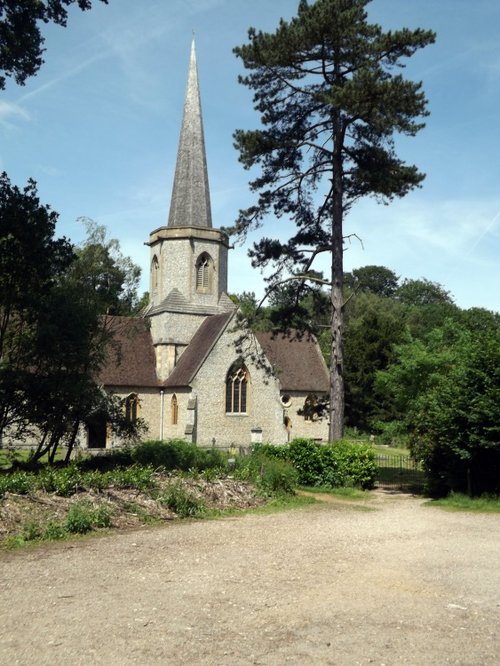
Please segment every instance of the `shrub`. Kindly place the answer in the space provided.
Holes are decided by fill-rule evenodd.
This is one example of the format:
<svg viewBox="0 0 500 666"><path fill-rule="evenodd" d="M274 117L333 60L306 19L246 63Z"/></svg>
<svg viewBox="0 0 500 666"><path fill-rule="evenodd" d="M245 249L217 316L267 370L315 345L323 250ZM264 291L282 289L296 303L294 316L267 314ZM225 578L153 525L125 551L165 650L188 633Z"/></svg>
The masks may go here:
<svg viewBox="0 0 500 666"><path fill-rule="evenodd" d="M258 449L259 452L265 451L267 456L274 456L278 458L288 460L296 470L299 484L307 486L324 486L329 487L358 486L364 489L373 487L377 472L374 452L370 446L343 440L325 445L320 444L305 438L296 438L289 445L280 447L266 445Z"/></svg>
<svg viewBox="0 0 500 666"><path fill-rule="evenodd" d="M74 534L84 534L90 531L94 528L102 528L111 526L111 517L112 513L109 507L103 504L94 507L90 501L85 501L76 502L69 508L64 525L67 531Z"/></svg>
<svg viewBox="0 0 500 666"><path fill-rule="evenodd" d="M39 539L41 536L41 529L39 523L33 519L29 519L23 526L22 533L22 537L24 541L33 541Z"/></svg>
<svg viewBox="0 0 500 666"><path fill-rule="evenodd" d="M35 481L35 478L33 474L22 471L16 471L16 472L1 474L0 477L0 497L4 495L7 492L23 495L29 494L33 489Z"/></svg>
<svg viewBox="0 0 500 666"><path fill-rule="evenodd" d="M206 511L206 507L202 499L197 497L182 485L183 484L178 482L170 485L158 499L181 518L200 516Z"/></svg>
<svg viewBox="0 0 500 666"><path fill-rule="evenodd" d="M132 459L142 465L151 465L156 468L162 468L168 471L173 470L188 471L193 470L200 471L227 466L227 454L215 449L203 449L182 440L169 440L165 441L144 441L132 450Z"/></svg>
<svg viewBox="0 0 500 666"><path fill-rule="evenodd" d="M235 476L242 480L249 480L254 482L260 490L267 494L289 494L293 493L298 481L298 475L291 463L273 456L269 450L270 444L265 447L258 447L250 456L240 459L235 470ZM263 453L263 449L267 451L267 454ZM281 447L272 447L276 449Z"/></svg>
<svg viewBox="0 0 500 666"><path fill-rule="evenodd" d="M43 533L42 538L46 540L55 540L64 538L66 536L67 532L63 523L53 520L49 520L45 525Z"/></svg>
<svg viewBox="0 0 500 666"><path fill-rule="evenodd" d="M134 463L131 449L127 448L115 449L117 450L107 451L100 455L94 455L79 459L76 464L83 471L95 471L104 472L113 470L119 467L127 467Z"/></svg>

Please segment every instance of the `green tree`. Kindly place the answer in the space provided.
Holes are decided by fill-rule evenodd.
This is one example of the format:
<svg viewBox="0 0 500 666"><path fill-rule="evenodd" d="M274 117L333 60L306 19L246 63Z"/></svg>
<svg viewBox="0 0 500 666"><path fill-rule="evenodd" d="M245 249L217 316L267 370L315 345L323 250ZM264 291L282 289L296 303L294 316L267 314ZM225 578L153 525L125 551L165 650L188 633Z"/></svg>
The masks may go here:
<svg viewBox="0 0 500 666"><path fill-rule="evenodd" d="M67 26L67 7L73 4L77 4L81 10L89 10L93 3L89 0L0 0L0 90L5 88L6 77L13 77L17 84L23 85L27 78L35 75L43 63L44 39L40 31L40 23L47 23L52 22L61 26ZM109 0L99 0L106 4Z"/></svg>
<svg viewBox="0 0 500 666"><path fill-rule="evenodd" d="M343 341L343 217L358 198L371 195L385 202L404 195L424 179L415 166L407 166L395 153L394 134L415 135L424 125L419 119L426 115L426 100L420 84L407 80L394 71L403 60L434 41L434 33L420 29L383 32L380 26L368 23L365 8L369 0L317 0L313 4L300 0L298 14L289 23L282 19L275 33L262 33L251 27L248 43L233 50L249 73L238 80L254 91L254 107L261 115L263 129L235 132L235 144L245 169L261 166L261 172L249 185L258 195L257 204L241 211L232 232L243 236L252 228L259 226L267 214L289 217L296 226L296 233L285 242L269 238L258 241L250 252L254 266L273 266L270 284L276 286L288 273L307 280L316 257L327 252L331 259L330 289L331 325L330 440L342 437L344 424Z"/></svg>
<svg viewBox="0 0 500 666"><path fill-rule="evenodd" d="M351 270L351 272L344 275L344 284L346 288L352 292L367 292L382 296L390 297L394 295L398 287L398 276L391 270L382 266L370 265Z"/></svg>
<svg viewBox="0 0 500 666"><path fill-rule="evenodd" d="M434 494L442 495L452 490L479 494L483 492L500 493L500 325L494 325L470 330L453 320L447 321L441 328L435 329L423 340L414 340L397 348L397 359L388 369L378 375L377 380L383 390L392 394L400 412L399 425L408 433L413 456L424 462L429 477L429 490Z"/></svg>
<svg viewBox="0 0 500 666"><path fill-rule="evenodd" d="M30 370L34 361L36 326L43 307L43 299L52 289L74 259L73 246L65 239L53 239L58 214L39 202L35 181L29 180L24 190L12 185L4 172L0 177L0 438L7 427L23 432L29 427L23 416L23 408L30 383Z"/></svg>
<svg viewBox="0 0 500 666"><path fill-rule="evenodd" d="M420 305L449 304L454 303L449 293L438 283L423 278L421 279L404 279L403 283L400 285L395 293L396 298L406 305L416 306Z"/></svg>
<svg viewBox="0 0 500 666"><path fill-rule="evenodd" d="M134 435L142 424L137 423L135 428L125 420L120 401L105 394L95 382L113 341L112 318L101 316L105 304L120 302L120 292L113 281L100 280L98 290L93 275L86 276L83 269L95 267L80 260L67 239L54 239L57 214L38 200L36 184L30 180L23 191L11 184L5 173L0 178L0 440L7 430L10 439L18 440L26 436L39 437L35 460L48 452L51 461L61 443L66 444L69 457L81 424L93 414L98 413L105 416L113 429L123 435ZM118 272L122 282L127 271ZM110 292L104 292L107 284Z"/></svg>
<svg viewBox="0 0 500 666"><path fill-rule="evenodd" d="M85 241L76 248L77 261L72 265L71 274L73 280L88 288L95 295L96 307L100 314L125 315L135 314L142 305L143 301L138 294L141 271L140 267L133 262L131 258L123 255L118 240L107 238L107 228L88 218L81 218L80 221L85 225L87 236Z"/></svg>
<svg viewBox="0 0 500 666"><path fill-rule="evenodd" d="M404 340L407 331L403 314L403 307L395 300L368 292L359 294L346 305L345 328L345 377L346 423L365 431L372 430L377 422L392 417L392 403L386 394L376 391L375 386L377 372L386 369L394 359L394 346Z"/></svg>

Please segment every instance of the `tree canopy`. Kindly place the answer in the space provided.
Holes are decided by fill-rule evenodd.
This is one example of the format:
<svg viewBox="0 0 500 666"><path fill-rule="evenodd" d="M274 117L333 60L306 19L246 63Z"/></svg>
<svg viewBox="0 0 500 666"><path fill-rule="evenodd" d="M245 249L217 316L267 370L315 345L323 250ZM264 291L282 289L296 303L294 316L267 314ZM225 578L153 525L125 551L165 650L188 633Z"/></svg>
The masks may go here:
<svg viewBox="0 0 500 666"><path fill-rule="evenodd" d="M137 300L136 285L138 270L128 257L123 257L116 241L106 241L106 229L95 224L89 226L89 237L83 247L75 249L66 239L56 239L54 235L58 215L47 206L40 203L35 182L31 180L23 190L11 184L5 173L0 178L0 447L3 434L8 433L10 439L19 440L29 435L36 437L38 443L35 458L47 453L52 460L59 445L65 442L69 456L80 426L96 413L104 414L113 429L123 435L133 435L138 431L126 420L119 400L103 392L97 384L99 372L106 360L113 337L109 317L102 316L114 307L125 308ZM84 250L91 247L92 262Z"/></svg>
<svg viewBox="0 0 500 666"><path fill-rule="evenodd" d="M43 63L44 39L40 31L40 23L47 23L52 22L61 26L66 26L68 15L67 7L74 4L84 11L90 9L93 0L0 0L0 90L5 88L6 77L12 77L18 85L24 85L26 79L36 74ZM107 5L109 0L99 0Z"/></svg>
<svg viewBox="0 0 500 666"><path fill-rule="evenodd" d="M330 254L331 351L330 440L342 437L344 420L343 349L343 217L360 196L373 196L385 203L419 186L424 177L414 165L407 165L395 155L395 134L414 135L424 126L422 120L427 114L426 100L420 83L407 80L395 70L404 65L401 61L435 40L434 32L419 29L384 32L380 26L369 23L366 11L367 0L317 0L313 4L300 0L297 16L288 22L282 19L275 33L265 33L252 28L248 31L249 43L233 49L249 73L239 77L240 82L254 91L253 103L261 117L262 129L235 131L235 144L244 168L260 167L260 174L249 184L258 201L240 213L232 232L244 236L252 228L260 226L267 215L289 218L297 230L285 241L265 237L255 244L250 253L254 267L274 267L269 279L272 286L291 274L303 279L310 277L315 259L322 253Z"/></svg>

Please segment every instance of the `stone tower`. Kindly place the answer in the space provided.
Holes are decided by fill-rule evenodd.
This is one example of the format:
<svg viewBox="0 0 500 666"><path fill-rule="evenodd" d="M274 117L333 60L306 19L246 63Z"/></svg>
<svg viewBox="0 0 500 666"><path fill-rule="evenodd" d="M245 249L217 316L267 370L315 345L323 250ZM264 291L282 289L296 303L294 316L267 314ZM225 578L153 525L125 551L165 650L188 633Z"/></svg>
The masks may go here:
<svg viewBox="0 0 500 666"><path fill-rule="evenodd" d="M191 50L188 78L168 223L152 232L148 243L151 249L150 278L150 304L146 314L151 320L151 331L156 350L157 372L160 379L166 379L175 366L178 358L206 317L233 309L233 305L227 295L227 264L228 238L225 233L212 227L212 221L208 177L194 39Z"/></svg>

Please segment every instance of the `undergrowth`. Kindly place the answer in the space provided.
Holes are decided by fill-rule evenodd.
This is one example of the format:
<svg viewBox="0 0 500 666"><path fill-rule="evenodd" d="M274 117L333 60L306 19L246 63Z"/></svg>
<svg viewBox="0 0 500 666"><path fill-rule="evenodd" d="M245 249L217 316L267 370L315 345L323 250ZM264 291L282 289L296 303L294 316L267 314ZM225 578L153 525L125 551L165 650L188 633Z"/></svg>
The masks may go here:
<svg viewBox="0 0 500 666"><path fill-rule="evenodd" d="M479 497L470 497L466 495L458 493L452 493L447 497L426 502L426 506L437 506L450 511L486 512L491 513L500 513L500 497L495 495L483 495Z"/></svg>

